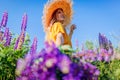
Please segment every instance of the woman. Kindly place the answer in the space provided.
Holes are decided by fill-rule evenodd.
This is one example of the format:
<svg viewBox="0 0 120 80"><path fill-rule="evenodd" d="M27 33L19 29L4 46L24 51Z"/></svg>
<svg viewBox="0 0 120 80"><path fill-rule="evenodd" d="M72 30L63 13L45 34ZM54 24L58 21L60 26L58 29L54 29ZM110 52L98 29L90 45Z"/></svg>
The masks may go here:
<svg viewBox="0 0 120 80"><path fill-rule="evenodd" d="M43 16L43 19L44 21L43 22L45 28L46 34L46 41L51 42L49 41L53 41L57 46L65 45L68 45L72 47L72 45L71 40L73 32L76 27L75 25L71 25L69 34L67 34L66 30L66 26L70 23L72 12L72 4L71 6L72 2L69 0L50 0L52 1L48 2L47 6L45 6L45 10L47 7L47 11L44 11L44 14L46 14L46 17ZM44 23L48 23L47 26L46 28L45 26L46 24ZM44 19L48 20L46 22ZM67 9L68 7L68 11Z"/></svg>

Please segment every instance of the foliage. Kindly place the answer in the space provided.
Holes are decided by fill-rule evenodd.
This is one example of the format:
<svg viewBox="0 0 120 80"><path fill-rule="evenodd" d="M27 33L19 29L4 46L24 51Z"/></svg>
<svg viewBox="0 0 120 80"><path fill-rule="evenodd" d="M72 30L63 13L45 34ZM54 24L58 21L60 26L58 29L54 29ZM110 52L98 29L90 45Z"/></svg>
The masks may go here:
<svg viewBox="0 0 120 80"><path fill-rule="evenodd" d="M86 41L86 43L85 44L87 49L92 50L94 49L94 45L92 41Z"/></svg>
<svg viewBox="0 0 120 80"><path fill-rule="evenodd" d="M93 64L97 66L100 71L99 80L120 80L120 68L119 70L120 64L120 60L115 60L117 59L110 61L111 62L106 62L96 61L91 64Z"/></svg>
<svg viewBox="0 0 120 80"><path fill-rule="evenodd" d="M44 48L39 52L36 51L37 47L37 38L35 38L31 47L29 45L30 40L28 35L29 34L25 35L27 24L27 14L24 14L22 21L21 30L21 32L19 36L14 38L13 34L12 34L7 26L8 17L8 13L4 12L0 25L0 80L16 80L14 79L21 80L34 80L38 79L43 80L120 80L120 46L116 47L117 48L113 47L111 41L103 34L99 33L98 39L99 45L99 47L94 45L95 44L91 41L86 41L85 46L85 50L83 46L81 51L79 51L78 45L78 41L77 44L77 50L73 50L70 46L66 45L58 47L60 48L56 48L54 44L50 45L46 42L46 47Z"/></svg>
<svg viewBox="0 0 120 80"><path fill-rule="evenodd" d="M19 58L21 58L28 52L29 48L29 38L26 37L26 39L23 46L21 50L14 50L15 37L13 40L14 41L12 41L10 46L6 46L6 48L4 45L0 44L0 79L3 80L9 80L7 79L15 80L15 73L16 63Z"/></svg>
<svg viewBox="0 0 120 80"><path fill-rule="evenodd" d="M15 38L17 37L13 38L14 37L13 34L12 34L7 26L8 17L8 13L6 12L4 12L0 25L0 79L3 80L15 80L15 71L17 59L21 58L28 52L29 48L29 42L30 40L28 34L25 38L25 34L27 22L27 15L26 13L23 17L21 29L21 33L20 33L19 37Z"/></svg>

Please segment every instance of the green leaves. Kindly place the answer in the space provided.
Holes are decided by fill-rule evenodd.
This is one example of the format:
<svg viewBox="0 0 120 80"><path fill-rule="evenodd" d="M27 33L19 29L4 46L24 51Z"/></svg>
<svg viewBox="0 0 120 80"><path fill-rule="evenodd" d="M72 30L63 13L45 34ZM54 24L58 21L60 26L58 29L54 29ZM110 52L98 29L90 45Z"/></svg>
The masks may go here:
<svg viewBox="0 0 120 80"><path fill-rule="evenodd" d="M99 80L120 80L120 76L119 78L120 74L120 68L119 70L120 66L120 60L115 60L117 59L110 61L109 63L97 61L93 62L92 64L96 65L97 67L100 71L100 73Z"/></svg>
<svg viewBox="0 0 120 80"><path fill-rule="evenodd" d="M4 47L4 45L0 44L0 80L15 80L16 75L15 74L16 64L18 59L24 57L24 55L28 52L29 48L29 38L25 40L26 44L23 44L23 46L21 50L14 50L14 44L16 39L14 38L12 41L10 46Z"/></svg>
<svg viewBox="0 0 120 80"><path fill-rule="evenodd" d="M86 41L86 43L85 44L87 49L93 50L94 49L94 45L92 41Z"/></svg>
<svg viewBox="0 0 120 80"><path fill-rule="evenodd" d="M59 48L61 52L69 55L73 55L71 54L76 52L76 51L72 49L69 45L62 45L64 46L60 46Z"/></svg>

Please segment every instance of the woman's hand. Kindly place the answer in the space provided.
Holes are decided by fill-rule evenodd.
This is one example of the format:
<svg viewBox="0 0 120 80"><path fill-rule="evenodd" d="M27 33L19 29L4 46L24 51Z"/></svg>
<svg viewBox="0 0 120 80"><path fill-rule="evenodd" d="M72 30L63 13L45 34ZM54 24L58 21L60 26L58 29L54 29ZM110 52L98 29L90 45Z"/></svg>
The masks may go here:
<svg viewBox="0 0 120 80"><path fill-rule="evenodd" d="M72 32L76 29L76 25L74 24L72 24L70 28L70 32Z"/></svg>
<svg viewBox="0 0 120 80"><path fill-rule="evenodd" d="M76 28L76 25L74 24L72 24L70 28L70 32L69 35L70 39L71 39L73 32Z"/></svg>

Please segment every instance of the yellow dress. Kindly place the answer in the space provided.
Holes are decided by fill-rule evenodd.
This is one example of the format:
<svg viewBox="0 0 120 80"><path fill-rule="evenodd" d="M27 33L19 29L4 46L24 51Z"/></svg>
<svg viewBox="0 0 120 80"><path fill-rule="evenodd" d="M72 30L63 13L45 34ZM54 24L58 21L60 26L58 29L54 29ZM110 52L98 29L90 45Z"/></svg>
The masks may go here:
<svg viewBox="0 0 120 80"><path fill-rule="evenodd" d="M62 33L63 37L64 40L63 45L70 45L72 47L71 41L69 36L64 28L63 28L61 23L59 22L55 22L51 27L50 29L50 33L47 35L48 37L47 41L53 41L55 43L56 42L56 38L58 33Z"/></svg>

